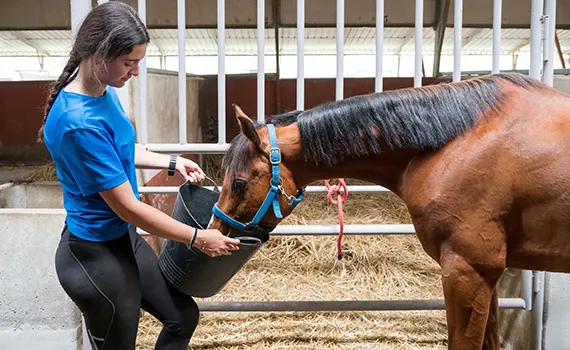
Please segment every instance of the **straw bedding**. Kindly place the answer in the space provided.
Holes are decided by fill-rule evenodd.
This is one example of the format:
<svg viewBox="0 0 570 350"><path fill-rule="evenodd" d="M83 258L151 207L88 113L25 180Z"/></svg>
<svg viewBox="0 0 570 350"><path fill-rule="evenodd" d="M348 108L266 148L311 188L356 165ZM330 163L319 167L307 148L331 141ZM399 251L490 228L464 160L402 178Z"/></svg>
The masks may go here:
<svg viewBox="0 0 570 350"><path fill-rule="evenodd" d="M198 301L272 301L438 299L442 297L439 267L424 251L415 236L345 236L343 240L344 259L339 262L336 257L336 236L303 236L273 237L216 296ZM447 336L444 311L428 311L390 312L316 312L312 313L292 312L270 313L203 313L189 348L194 349L401 349L445 349ZM401 200L391 193L350 194L345 204L345 224L380 224L411 223L407 211ZM316 224L338 224L337 207L329 204L323 192L309 195L282 224L291 225ZM151 350L162 327L152 316L143 313L139 329L138 348Z"/></svg>

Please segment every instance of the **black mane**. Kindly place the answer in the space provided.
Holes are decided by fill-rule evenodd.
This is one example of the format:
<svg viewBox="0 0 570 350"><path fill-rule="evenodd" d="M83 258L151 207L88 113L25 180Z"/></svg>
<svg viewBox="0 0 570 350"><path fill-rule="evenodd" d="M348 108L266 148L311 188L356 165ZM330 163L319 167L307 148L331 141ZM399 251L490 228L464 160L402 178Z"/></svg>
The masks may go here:
<svg viewBox="0 0 570 350"><path fill-rule="evenodd" d="M501 87L501 80L506 80L518 86L529 89L541 86L540 82L522 74L497 74L454 83L442 84L412 89L404 89L353 97L338 101L327 103L306 111L295 111L267 119L278 127L297 122L307 162L328 166L336 164L348 157L357 157L381 153L380 145L382 141L392 149L437 149L473 126L484 113L499 109L505 91ZM234 139L223 164L224 169L232 169L233 174L247 171L248 146L246 138L241 134ZM264 124L257 124L258 129Z"/></svg>

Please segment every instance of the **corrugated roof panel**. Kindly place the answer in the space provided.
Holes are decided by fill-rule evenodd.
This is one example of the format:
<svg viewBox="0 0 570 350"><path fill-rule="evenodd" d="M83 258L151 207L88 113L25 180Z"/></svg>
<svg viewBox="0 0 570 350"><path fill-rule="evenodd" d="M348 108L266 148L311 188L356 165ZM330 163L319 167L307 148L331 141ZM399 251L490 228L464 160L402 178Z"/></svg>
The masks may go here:
<svg viewBox="0 0 570 350"><path fill-rule="evenodd" d="M63 56L67 55L71 45L71 32L64 30L52 31L0 31L0 56L37 55L35 48L50 55ZM241 29L225 29L227 55L257 55L257 28ZM336 54L336 28L312 28L305 28L305 54ZM217 29L209 29L187 29L185 34L186 38L186 50L188 55L217 55ZM375 54L376 28L345 28L345 54ZM384 52L388 54L401 53L412 54L415 48L414 28L396 28L390 27L384 29ZM492 29L464 28L462 34L462 54L490 54L492 50ZM150 29L151 43L148 49L149 56L163 53L164 55L178 55L177 29ZM517 48L522 53L528 52L530 29L501 29L501 53L506 54ZM296 54L296 28L281 28L280 46L282 54ZM423 30L423 53L433 54L436 32L430 27ZM453 54L453 28L446 28L442 50L443 54ZM274 28L265 28L265 53L274 54ZM557 33L563 52L570 52L570 30L558 30Z"/></svg>
<svg viewBox="0 0 570 350"><path fill-rule="evenodd" d="M385 33L385 37L390 38L404 38L408 36L411 29L412 35L414 31L414 28L396 28L390 27L384 29Z"/></svg>
<svg viewBox="0 0 570 350"><path fill-rule="evenodd" d="M474 37L462 47L462 54L487 54L492 52L492 39L486 38Z"/></svg>
<svg viewBox="0 0 570 350"><path fill-rule="evenodd" d="M5 36L6 39L0 39L0 56L33 56L37 55L37 51L32 47L26 44L19 40L9 39L9 36Z"/></svg>
<svg viewBox="0 0 570 350"><path fill-rule="evenodd" d="M530 38L530 29L504 29L502 30L501 31L501 38L504 39L513 39Z"/></svg>

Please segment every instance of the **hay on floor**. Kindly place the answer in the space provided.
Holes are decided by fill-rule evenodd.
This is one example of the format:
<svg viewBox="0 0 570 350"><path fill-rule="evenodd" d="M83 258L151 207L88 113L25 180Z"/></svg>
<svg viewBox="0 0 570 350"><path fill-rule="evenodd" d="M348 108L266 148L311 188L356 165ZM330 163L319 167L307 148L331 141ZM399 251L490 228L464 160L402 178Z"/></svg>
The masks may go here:
<svg viewBox="0 0 570 350"><path fill-rule="evenodd" d="M273 237L215 297L198 300L209 301L269 301L438 299L442 296L438 265L426 254L415 236L345 236L343 240L344 258L339 262L336 257L336 236L299 236ZM324 312L306 313L294 312L272 313L202 313L200 322L190 345L190 349L419 349L445 349L447 336L444 311L390 312ZM345 204L345 224L379 224L410 223L408 212L401 200L391 193L350 194ZM309 195L282 224L338 224L337 207L329 204L324 193ZM145 313L141 319L138 341L139 349L152 349L162 326L153 317Z"/></svg>

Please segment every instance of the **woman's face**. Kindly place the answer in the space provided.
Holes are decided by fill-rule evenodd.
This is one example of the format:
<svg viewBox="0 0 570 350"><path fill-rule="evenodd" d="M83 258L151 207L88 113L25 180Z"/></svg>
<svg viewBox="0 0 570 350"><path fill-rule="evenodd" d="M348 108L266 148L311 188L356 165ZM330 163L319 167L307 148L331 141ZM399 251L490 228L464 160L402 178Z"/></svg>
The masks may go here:
<svg viewBox="0 0 570 350"><path fill-rule="evenodd" d="M106 64L106 67L102 67L101 71L97 72L97 76L102 83L118 88L123 87L128 80L133 76L139 76L139 62L145 57L147 44L134 45L132 52L126 55L120 56Z"/></svg>

